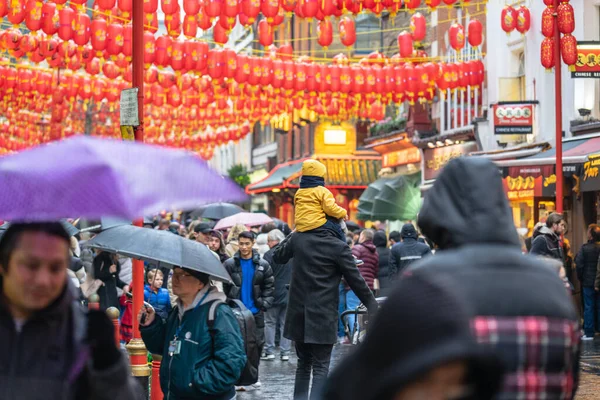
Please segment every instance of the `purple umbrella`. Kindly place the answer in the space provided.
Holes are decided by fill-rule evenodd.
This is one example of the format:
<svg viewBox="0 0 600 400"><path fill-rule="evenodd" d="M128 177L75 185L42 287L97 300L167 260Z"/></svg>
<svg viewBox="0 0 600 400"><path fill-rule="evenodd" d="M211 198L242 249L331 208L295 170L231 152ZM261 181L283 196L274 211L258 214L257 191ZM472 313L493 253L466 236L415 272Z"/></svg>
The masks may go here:
<svg viewBox="0 0 600 400"><path fill-rule="evenodd" d="M190 152L137 143L80 136L74 138L38 147L12 155L0 158L0 220L53 220L71 216L94 219L107 216L129 219L134 219L164 210L193 209L203 204L224 201L244 202L247 198L239 186L210 168L205 161Z"/></svg>

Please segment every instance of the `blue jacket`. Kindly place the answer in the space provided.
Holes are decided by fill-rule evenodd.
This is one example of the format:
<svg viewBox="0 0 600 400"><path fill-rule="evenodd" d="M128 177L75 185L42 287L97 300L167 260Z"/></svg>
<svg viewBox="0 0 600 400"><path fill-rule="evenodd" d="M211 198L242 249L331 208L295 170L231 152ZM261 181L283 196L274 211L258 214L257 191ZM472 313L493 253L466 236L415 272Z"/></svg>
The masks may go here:
<svg viewBox="0 0 600 400"><path fill-rule="evenodd" d="M154 292L149 284L146 284L144 288L144 300L152 305L156 311L157 315L164 319L167 318L172 308L169 293L167 289L161 288L156 292Z"/></svg>
<svg viewBox="0 0 600 400"><path fill-rule="evenodd" d="M182 313L181 303L170 313L166 321L156 317L151 325L141 328L141 336L148 350L152 353L163 355L160 371L160 383L165 399L176 400L230 400L235 394L235 384L239 378L246 363L244 345L238 323L229 306L224 304L217 307L213 334L208 330L207 320L211 303L215 300L226 300L225 295L212 286L209 293L199 306L196 306L205 293L203 289L197 296L192 308ZM179 325L183 326L180 336L181 346L179 354L169 355L169 342L173 340Z"/></svg>

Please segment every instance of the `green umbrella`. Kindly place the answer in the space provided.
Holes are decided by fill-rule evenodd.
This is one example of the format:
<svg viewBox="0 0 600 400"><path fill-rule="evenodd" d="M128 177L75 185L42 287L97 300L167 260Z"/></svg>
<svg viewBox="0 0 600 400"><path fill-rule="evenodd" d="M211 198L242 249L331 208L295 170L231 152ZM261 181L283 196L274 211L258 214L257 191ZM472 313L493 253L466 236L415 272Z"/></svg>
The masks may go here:
<svg viewBox="0 0 600 400"><path fill-rule="evenodd" d="M410 220L415 220L419 211L421 205L420 184L421 183L420 174L415 174L407 176L400 176L386 181L374 200L372 210L372 219L377 220L399 220L403 221Z"/></svg>
<svg viewBox="0 0 600 400"><path fill-rule="evenodd" d="M372 211L375 199L384 185L391 179L387 178L382 178L370 184L365 190L359 199L359 203L357 209L357 218L360 220L372 220Z"/></svg>

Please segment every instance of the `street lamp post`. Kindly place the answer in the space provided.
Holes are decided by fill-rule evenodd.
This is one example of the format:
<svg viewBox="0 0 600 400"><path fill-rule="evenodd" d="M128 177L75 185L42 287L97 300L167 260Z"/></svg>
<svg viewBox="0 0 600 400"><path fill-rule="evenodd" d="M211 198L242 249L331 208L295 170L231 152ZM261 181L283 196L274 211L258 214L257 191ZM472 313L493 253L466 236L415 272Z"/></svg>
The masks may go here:
<svg viewBox="0 0 600 400"><path fill-rule="evenodd" d="M563 173L562 150L562 90L561 61L560 34L558 26L558 12L559 0L554 0L554 4L553 16L555 20L554 29L554 39L555 43L554 48L555 86L555 133L556 165L555 169L556 179L556 210L559 214L563 212Z"/></svg>
<svg viewBox="0 0 600 400"><path fill-rule="evenodd" d="M144 297L144 265L142 260L133 259L133 266L132 288L133 292L133 338L127 346L130 357L131 366L133 375L137 378L144 389L145 394L145 398L148 398L148 389L150 370L147 359L147 351L142 340L138 324L136 318L143 305ZM144 67L143 63L144 55L144 23L143 0L133 0L132 11L132 86L138 89L137 96L139 125L135 129L134 135L136 141L144 142L144 114L143 110L144 100ZM143 222L141 219L135 222L135 225L141 227Z"/></svg>

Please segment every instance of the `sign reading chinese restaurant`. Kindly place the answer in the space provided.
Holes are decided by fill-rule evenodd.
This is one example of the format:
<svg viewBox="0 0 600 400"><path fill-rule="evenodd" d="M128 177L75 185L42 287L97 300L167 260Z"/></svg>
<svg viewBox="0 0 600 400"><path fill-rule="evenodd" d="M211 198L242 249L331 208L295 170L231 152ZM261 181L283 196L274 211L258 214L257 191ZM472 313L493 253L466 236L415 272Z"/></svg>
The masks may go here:
<svg viewBox="0 0 600 400"><path fill-rule="evenodd" d="M450 160L464 156L472 152L477 151L477 144L474 142L468 142L459 144L448 146L431 149L424 149L424 160L425 164L424 179L427 180L435 179L439 174L443 168Z"/></svg>
<svg viewBox="0 0 600 400"><path fill-rule="evenodd" d="M533 118L534 104L512 103L502 103L493 106L494 116L494 133L498 135L507 134L513 135L532 134L533 132Z"/></svg>
<svg viewBox="0 0 600 400"><path fill-rule="evenodd" d="M581 41L577 43L577 61L575 65L575 69L571 73L572 78L600 78L600 42Z"/></svg>
<svg viewBox="0 0 600 400"><path fill-rule="evenodd" d="M414 163L412 164L420 163L421 159L420 150L415 147L404 149L389 152L382 155L382 167L390 167L388 168Z"/></svg>

